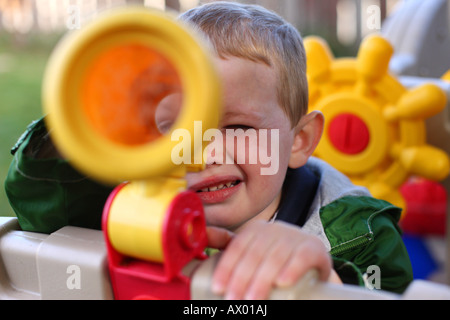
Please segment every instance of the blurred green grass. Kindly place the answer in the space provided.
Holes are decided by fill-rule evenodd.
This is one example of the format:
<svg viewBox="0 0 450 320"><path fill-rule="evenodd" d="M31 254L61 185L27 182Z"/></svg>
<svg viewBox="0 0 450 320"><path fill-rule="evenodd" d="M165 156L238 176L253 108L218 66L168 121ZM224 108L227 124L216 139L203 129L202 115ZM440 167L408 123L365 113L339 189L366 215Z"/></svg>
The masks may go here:
<svg viewBox="0 0 450 320"><path fill-rule="evenodd" d="M49 36L45 40L37 39L27 39L26 43L23 42L17 43L17 39L9 35L0 35L0 149L0 177L1 181L0 194L0 216L14 216L14 213L10 206L5 193L4 187L4 183L12 158L10 150L30 122L42 116L41 91L41 85L46 63L55 42L55 35Z"/></svg>

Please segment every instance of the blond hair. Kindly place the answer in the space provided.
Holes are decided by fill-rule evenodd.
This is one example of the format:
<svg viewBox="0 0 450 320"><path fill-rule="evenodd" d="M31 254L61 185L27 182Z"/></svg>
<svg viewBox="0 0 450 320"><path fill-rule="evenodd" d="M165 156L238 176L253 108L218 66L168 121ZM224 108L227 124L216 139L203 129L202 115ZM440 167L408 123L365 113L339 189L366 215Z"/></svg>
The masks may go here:
<svg viewBox="0 0 450 320"><path fill-rule="evenodd" d="M201 32L213 46L218 56L224 58L231 56L247 59L274 67L278 75L278 102L290 120L292 128L296 126L303 115L307 112L308 104L308 88L306 76L306 61L302 38L299 32L290 24L276 14L258 5L247 5L233 2L217 1L191 9L180 16L180 20L188 22Z"/></svg>

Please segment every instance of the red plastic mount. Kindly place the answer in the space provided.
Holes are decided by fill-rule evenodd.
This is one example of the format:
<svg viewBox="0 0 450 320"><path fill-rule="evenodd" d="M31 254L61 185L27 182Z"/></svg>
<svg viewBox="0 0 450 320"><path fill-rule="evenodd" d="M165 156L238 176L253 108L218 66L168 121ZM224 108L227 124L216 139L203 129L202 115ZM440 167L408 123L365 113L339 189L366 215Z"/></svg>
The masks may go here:
<svg viewBox="0 0 450 320"><path fill-rule="evenodd" d="M343 113L333 118L330 123L328 129L328 135L331 142L335 148L343 153L352 155L357 154L365 150L369 143L370 139L370 134L365 122L355 115L350 113Z"/></svg>
<svg viewBox="0 0 450 320"><path fill-rule="evenodd" d="M186 191L177 195L170 204L163 223L162 242L164 261L163 263L142 260L124 255L114 249L108 238L107 223L111 205L125 184L119 186L111 193L105 205L102 220L102 226L107 246L109 271L115 299L125 300L138 299L169 299L173 300L180 299L190 299L190 279L181 273L184 266L194 258L205 258L204 251L207 244L206 225L203 208L201 201L194 192Z"/></svg>

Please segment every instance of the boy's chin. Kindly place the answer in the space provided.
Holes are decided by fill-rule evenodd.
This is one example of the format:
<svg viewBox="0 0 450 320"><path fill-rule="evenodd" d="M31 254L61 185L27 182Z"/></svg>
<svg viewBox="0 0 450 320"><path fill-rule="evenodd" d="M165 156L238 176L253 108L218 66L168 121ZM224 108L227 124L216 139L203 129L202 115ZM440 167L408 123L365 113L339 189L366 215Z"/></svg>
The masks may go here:
<svg viewBox="0 0 450 320"><path fill-rule="evenodd" d="M218 209L216 205L215 208L210 208L212 207L208 205L204 205L205 209L206 222L208 226L212 226L222 228L233 231L243 224L243 220L242 222L241 219L233 219L233 217L238 217L242 216L242 213L235 211L237 210L232 210L224 208L219 208ZM229 216L231 212L233 216Z"/></svg>

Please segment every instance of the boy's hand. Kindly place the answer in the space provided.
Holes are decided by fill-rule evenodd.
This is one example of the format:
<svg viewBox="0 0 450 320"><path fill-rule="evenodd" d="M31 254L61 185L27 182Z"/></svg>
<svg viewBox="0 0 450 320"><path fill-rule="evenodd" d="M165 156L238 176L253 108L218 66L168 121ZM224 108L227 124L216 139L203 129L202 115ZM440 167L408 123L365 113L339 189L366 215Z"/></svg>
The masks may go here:
<svg viewBox="0 0 450 320"><path fill-rule="evenodd" d="M317 269L321 280L325 281L329 278L332 267L331 259L325 247L317 237L305 233L298 227L281 222L270 223L258 221L251 224L239 233L235 235L225 230L216 228L208 228L208 239L211 247L222 248L226 247L214 273L212 289L215 294L224 295L226 299L267 299L273 287L288 287L294 284L311 269Z"/></svg>

